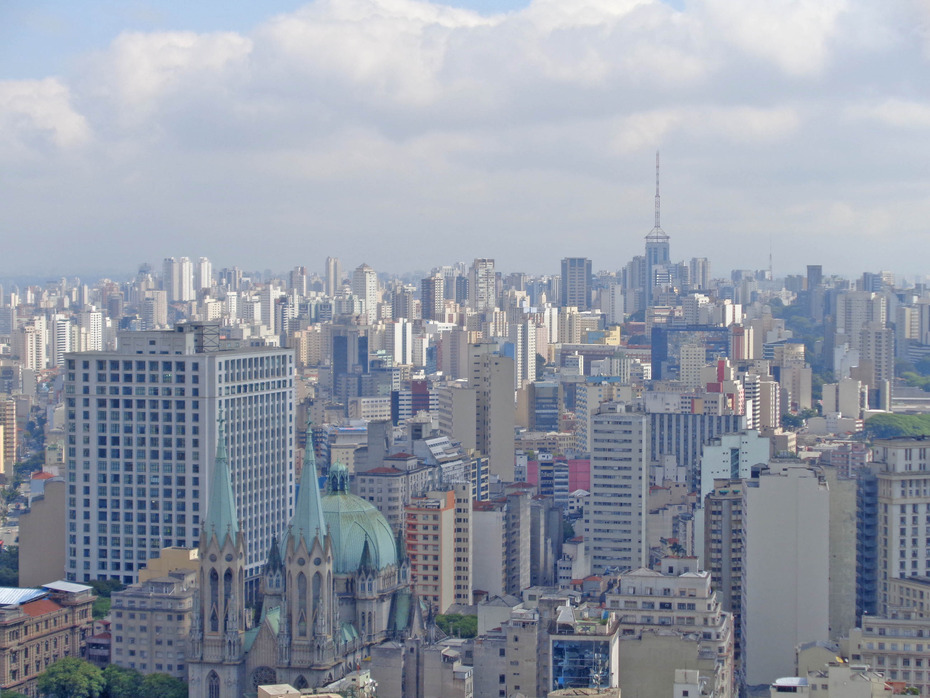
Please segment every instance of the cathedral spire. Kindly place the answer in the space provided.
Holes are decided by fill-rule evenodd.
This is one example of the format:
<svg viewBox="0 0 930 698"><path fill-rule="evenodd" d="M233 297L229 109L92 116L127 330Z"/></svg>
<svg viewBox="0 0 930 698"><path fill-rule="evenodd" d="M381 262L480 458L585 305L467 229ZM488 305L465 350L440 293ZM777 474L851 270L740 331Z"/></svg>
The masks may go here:
<svg viewBox="0 0 930 698"><path fill-rule="evenodd" d="M208 540L215 533L218 542L221 546L227 534L234 540L239 530L235 501L229 473L225 429L225 419L220 414L217 448L211 484L211 489L206 518L203 525L203 530Z"/></svg>
<svg viewBox="0 0 930 698"><path fill-rule="evenodd" d="M293 518L290 524L290 533L299 539L301 535L305 536L308 548L312 547L313 538L319 536L321 545L326 533L326 529L319 486L312 434L311 422L308 418L306 433L306 444L298 495Z"/></svg>

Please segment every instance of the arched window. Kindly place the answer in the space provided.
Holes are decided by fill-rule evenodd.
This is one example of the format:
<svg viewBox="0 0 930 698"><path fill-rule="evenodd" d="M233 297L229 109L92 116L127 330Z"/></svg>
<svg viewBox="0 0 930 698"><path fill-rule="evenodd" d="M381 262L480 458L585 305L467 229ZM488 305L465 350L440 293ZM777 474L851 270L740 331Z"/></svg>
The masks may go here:
<svg viewBox="0 0 930 698"><path fill-rule="evenodd" d="M296 680L293 687L299 690L309 688L309 685L307 680L303 675L299 675Z"/></svg>
<svg viewBox="0 0 930 698"><path fill-rule="evenodd" d="M220 698L221 696L220 689L221 691L220 680L215 671L211 671L207 679L207 698Z"/></svg>
<svg viewBox="0 0 930 698"><path fill-rule="evenodd" d="M275 670L267 666L262 666L254 669L252 676L252 686L253 692L257 692L258 687L264 685L272 685L277 683L277 678Z"/></svg>
<svg viewBox="0 0 930 698"><path fill-rule="evenodd" d="M224 575L224 591L223 606L224 630L227 630L231 619L229 617L229 606L232 593L232 582L233 576L231 570L227 569Z"/></svg>
<svg viewBox="0 0 930 698"><path fill-rule="evenodd" d="M298 576L298 615L298 636L307 636L307 580L305 574L301 572Z"/></svg>
<svg viewBox="0 0 930 698"><path fill-rule="evenodd" d="M210 596L209 601L211 610L210 619L210 628L212 632L218 632L218 621L219 593L219 579L217 571L214 569L210 571Z"/></svg>

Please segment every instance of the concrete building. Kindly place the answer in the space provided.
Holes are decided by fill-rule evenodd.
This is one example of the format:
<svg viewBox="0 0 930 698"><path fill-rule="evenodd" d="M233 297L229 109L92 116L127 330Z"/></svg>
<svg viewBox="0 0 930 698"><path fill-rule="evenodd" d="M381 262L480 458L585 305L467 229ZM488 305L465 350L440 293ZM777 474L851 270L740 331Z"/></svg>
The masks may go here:
<svg viewBox="0 0 930 698"><path fill-rule="evenodd" d="M620 634L620 686L625 695L659 698L673 694L676 669L696 670L704 683L713 687L713 697L726 698L733 695L734 671L732 616L723 610L712 587L710 573L698 570L695 558L664 558L660 564L662 572L641 568L621 575L615 590L606 595L605 608L618 615Z"/></svg>
<svg viewBox="0 0 930 698"><path fill-rule="evenodd" d="M573 306L582 311L588 310L590 306L591 260L586 258L563 258L561 262L561 307Z"/></svg>
<svg viewBox="0 0 930 698"><path fill-rule="evenodd" d="M456 516L455 493L451 491L439 492L434 491L413 499L404 509L405 518L404 535L407 556L410 562L410 580L414 590L421 600L431 606L433 613L445 613L449 606L456 602L454 593L456 564L469 561L456 560L455 540Z"/></svg>
<svg viewBox="0 0 930 698"><path fill-rule="evenodd" d="M93 627L92 608L95 597L90 586L59 581L46 583L41 589L5 589L0 604L0 689L14 691L31 696L37 695L37 678L54 662L65 657L82 657L85 639L90 636Z"/></svg>
<svg viewBox="0 0 930 698"><path fill-rule="evenodd" d="M825 641L829 638L829 585L830 560L829 537L829 490L825 481L813 470L794 463L781 467L773 462L772 468L746 484L743 492L744 568L742 604L743 682L747 685L769 684L779 677L792 675L794 671L795 647L802 642Z"/></svg>
<svg viewBox="0 0 930 698"><path fill-rule="evenodd" d="M649 458L647 445L650 440L650 421L648 415L627 411L625 406L619 403L605 403L592 419L591 494L584 508L583 533L594 573L601 574L609 568L627 569L647 566L648 562L646 540L646 507L649 482Z"/></svg>
<svg viewBox="0 0 930 698"><path fill-rule="evenodd" d="M45 479L43 495L32 498L29 509L19 517L19 584L25 587L36 586L64 577L66 564L66 547L63 533L66 528L67 501L66 496L67 486L62 478Z"/></svg>
<svg viewBox="0 0 930 698"><path fill-rule="evenodd" d="M472 507L473 547L480 552L474 556L472 563L473 586L485 592L491 595L518 594L531 585L530 534L531 517L529 496L523 491L487 501L474 501Z"/></svg>
<svg viewBox="0 0 930 698"><path fill-rule="evenodd" d="M185 656L191 626L194 596L197 591L197 574L198 560L188 560L191 567L184 569L173 569L163 576L148 576L146 580L111 594L112 641L111 660L116 665L137 670L143 673L165 673L180 679L188 678Z"/></svg>
<svg viewBox="0 0 930 698"><path fill-rule="evenodd" d="M68 477L67 577L72 580L115 578L125 583L135 583L139 566L164 546L193 547L199 535L202 512L209 495L208 467L215 457L219 420L225 419L229 443L229 457L237 503L249 539L245 572L250 579L257 575L273 535L282 530L290 514L294 485L294 358L290 349L248 348L222 338L218 324L179 324L175 331L120 332L117 351L68 354L66 360L65 395L68 441L66 458Z"/></svg>
<svg viewBox="0 0 930 698"><path fill-rule="evenodd" d="M914 620L905 618L897 619L878 617L869 617L863 620L862 627L851 630L849 638L849 654L851 662L865 664L884 675L887 681L900 682L917 689L922 697L930 694L930 627L925 619Z"/></svg>
<svg viewBox="0 0 930 698"><path fill-rule="evenodd" d="M496 353L496 345L488 343L479 343L470 346L470 362L469 387L475 388L476 420L476 444L478 449L490 458L490 472L505 482L512 482L514 470L514 359Z"/></svg>
<svg viewBox="0 0 930 698"><path fill-rule="evenodd" d="M930 440L918 439L897 439L874 442L874 469L877 480L877 516L875 536L877 540L878 610L880 615L887 615L890 604L890 582L895 578L930 575L930 555L928 549L930 542L930 525L926 522L930 513L930 461L928 457Z"/></svg>

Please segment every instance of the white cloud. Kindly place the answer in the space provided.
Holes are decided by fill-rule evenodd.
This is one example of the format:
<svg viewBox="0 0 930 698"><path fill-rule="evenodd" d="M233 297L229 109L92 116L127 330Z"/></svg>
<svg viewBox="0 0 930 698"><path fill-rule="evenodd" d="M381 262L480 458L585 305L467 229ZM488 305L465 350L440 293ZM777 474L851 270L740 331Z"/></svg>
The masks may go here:
<svg viewBox="0 0 930 698"><path fill-rule="evenodd" d="M456 249L466 249L470 221L503 251L482 250L534 270L568 253L564 230L579 231L572 241L630 229L629 240L592 243L587 254L612 254L602 266L619 266L641 243L642 226L651 220L651 158L661 148L666 166L669 229L690 229L688 254L711 256L716 237L750 230L802 230L807 215L811 227L841 228L861 212L875 226L929 219L929 204L894 197L918 197L880 184L888 176L921 178L930 154L930 105L919 98L928 66L917 24L926 10L915 0L884 13L867 0L692 0L679 12L660 0L534 0L525 10L487 15L416 0L315 0L298 11L271 17L248 33L126 32L84 61L67 78L0 82L0 153L29 156L27 184L14 168L2 174L11 205L0 211L2 227L124 235L128 227L153 233L153 245L168 246L204 235L204 254L228 235L239 241L273 221L283 245L261 264L290 263L287 241L304 242L303 217L340 232L327 254L349 254L363 245L380 245L383 262L397 269L422 264L406 259L431 247L433 231L447 225L459 232ZM41 210L41 192L64 191L80 180L80 220ZM738 220L720 221L721 191L737 199ZM851 214L839 204L824 217L822 201L857 202ZM55 150L72 153L67 167L47 155ZM364 238L366 231L395 230L395 237ZM835 177L816 167L835 161ZM511 237L494 228L495 218L508 227ZM526 245L536 235L544 245Z"/></svg>
<svg viewBox="0 0 930 698"><path fill-rule="evenodd" d="M48 78L41 80L0 81L0 144L4 144L6 148L22 152L34 147L44 150L50 145L60 148L71 148L85 144L90 137L90 129L86 119L73 109L69 88L58 79Z"/></svg>

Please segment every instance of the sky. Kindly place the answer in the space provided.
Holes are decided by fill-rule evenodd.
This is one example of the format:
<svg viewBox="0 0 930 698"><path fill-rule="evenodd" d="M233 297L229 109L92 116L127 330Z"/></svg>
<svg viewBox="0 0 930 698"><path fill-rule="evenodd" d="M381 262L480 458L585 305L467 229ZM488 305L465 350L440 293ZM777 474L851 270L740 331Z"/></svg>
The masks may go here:
<svg viewBox="0 0 930 698"><path fill-rule="evenodd" d="M641 250L653 222L656 151L661 151L662 228L671 236L671 258L709 257L714 276L727 276L732 268L773 268L776 275L801 272L807 263L847 276L888 269L911 277L930 274L930 8L928 0L462 0L447 4L414 0L214 1L0 0L0 276L127 273L168 256L209 256L215 265L282 271L301 264L321 273L326 256L339 256L345 269L367 262L380 271L397 273L490 256L504 272L557 273L562 256L590 256L595 269L617 270Z"/></svg>

